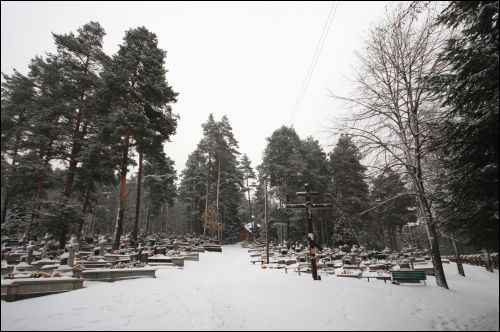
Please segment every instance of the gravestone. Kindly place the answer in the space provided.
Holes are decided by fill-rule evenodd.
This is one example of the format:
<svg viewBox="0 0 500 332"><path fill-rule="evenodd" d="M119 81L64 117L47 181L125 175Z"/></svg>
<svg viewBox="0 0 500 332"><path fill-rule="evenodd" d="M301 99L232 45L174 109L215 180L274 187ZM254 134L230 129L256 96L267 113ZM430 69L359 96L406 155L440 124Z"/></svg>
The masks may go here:
<svg viewBox="0 0 500 332"><path fill-rule="evenodd" d="M29 243L27 247L27 264L31 265L31 264L33 260L33 253L35 245L34 246L33 241L29 241Z"/></svg>
<svg viewBox="0 0 500 332"><path fill-rule="evenodd" d="M79 247L76 237L72 237L68 246L68 248L69 252L67 266L68 264L71 268L72 267L75 265L75 256L77 251Z"/></svg>
<svg viewBox="0 0 500 332"><path fill-rule="evenodd" d="M100 248L100 255L103 256L104 256L106 252L106 248L107 240L104 236L101 236L101 238L99 242Z"/></svg>

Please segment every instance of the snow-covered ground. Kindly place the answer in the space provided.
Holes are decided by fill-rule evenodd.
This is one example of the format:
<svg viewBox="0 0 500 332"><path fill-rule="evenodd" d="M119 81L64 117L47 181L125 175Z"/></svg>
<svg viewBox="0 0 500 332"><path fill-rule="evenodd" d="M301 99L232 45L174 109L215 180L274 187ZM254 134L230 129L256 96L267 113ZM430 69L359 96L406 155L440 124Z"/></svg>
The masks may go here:
<svg viewBox="0 0 500 332"><path fill-rule="evenodd" d="M378 280L339 278L335 276L324 276L322 281L313 281L310 274L286 273L282 270L262 270L258 264L252 266L246 249L235 246L223 246L223 253L208 252L200 255L200 262L186 261L185 269L168 269L158 270L156 279L148 278L111 282L85 282L86 288L71 292L8 303L1 301L1 330L8 330L495 330L499 330L499 275L497 271L493 274L480 267L465 265L466 278L458 276L454 263L444 265L450 291L436 286L434 277L428 277L427 286L412 284L395 285Z"/></svg>

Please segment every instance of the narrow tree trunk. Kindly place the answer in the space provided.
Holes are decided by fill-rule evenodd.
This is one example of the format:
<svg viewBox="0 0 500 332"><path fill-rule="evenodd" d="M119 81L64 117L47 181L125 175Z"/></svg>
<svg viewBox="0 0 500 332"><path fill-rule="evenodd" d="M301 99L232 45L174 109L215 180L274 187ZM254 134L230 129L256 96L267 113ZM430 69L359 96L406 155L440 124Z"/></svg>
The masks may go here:
<svg viewBox="0 0 500 332"><path fill-rule="evenodd" d="M91 216L89 228L89 233L91 234L95 234L96 232L96 226L97 208L97 199L91 211Z"/></svg>
<svg viewBox="0 0 500 332"><path fill-rule="evenodd" d="M150 196L149 198L147 214L146 221L146 235L150 234L149 233L150 214L152 202L152 197ZM151 194L151 191L150 192Z"/></svg>
<svg viewBox="0 0 500 332"><path fill-rule="evenodd" d="M442 264L437 231L434 219L432 214L430 202L428 201L424 185L421 161L422 155L420 139L420 135L419 120L417 114L417 108L413 108L411 113L413 116L411 119L414 125L414 130L412 130L413 137L415 140L415 177L413 178L415 187L416 187L419 194L418 198L426 227L427 225L427 230L430 242L432 260L434 265L436 280L438 286L448 289L447 283ZM409 162L413 158L407 158ZM412 95L410 92L409 96L411 99ZM410 105L412 105L412 101L410 99ZM411 125L410 122L410 129L413 129ZM409 155L411 153L407 151Z"/></svg>
<svg viewBox="0 0 500 332"><path fill-rule="evenodd" d="M484 264L485 262L485 267L487 271L494 273L493 267L492 264L490 255L487 249L485 248L483 249L482 249Z"/></svg>
<svg viewBox="0 0 500 332"><path fill-rule="evenodd" d="M382 219L380 222L382 237L382 239L384 244L384 248L387 247L387 240L386 231L386 227L384 227L384 223Z"/></svg>
<svg viewBox="0 0 500 332"><path fill-rule="evenodd" d="M210 189L211 175L211 154L209 151L208 160L207 175L206 190L205 209L205 214L208 210L208 202ZM205 225L206 221L204 221L203 226L203 231L204 237L206 234L206 229Z"/></svg>
<svg viewBox="0 0 500 332"><path fill-rule="evenodd" d="M9 184L6 184L5 191L5 197L4 202L2 206L2 212L1 221L2 225L6 220L6 217L8 209L10 191L9 193ZM16 139L14 144L14 148L11 167L12 165L12 175L14 176L17 171L16 167L15 167L17 159L18 147L18 146L20 139L20 134L16 135Z"/></svg>
<svg viewBox="0 0 500 332"><path fill-rule="evenodd" d="M77 235L78 233L78 238L81 238L84 224L85 220L86 210L88 205L89 191L90 184L88 184L85 191L84 200L82 210L83 217L78 226L78 230Z"/></svg>
<svg viewBox="0 0 500 332"><path fill-rule="evenodd" d="M5 222L6 218L9 201L9 194L8 190L5 190L5 196L4 201L2 206L2 210L1 223L3 224Z"/></svg>
<svg viewBox="0 0 500 332"><path fill-rule="evenodd" d="M216 202L217 222L220 223L221 221L221 219L219 217L219 204L220 184L220 158L221 157L217 156L217 163L218 167L217 176L217 187ZM221 231L219 225L217 228L217 233L219 240L219 244L221 244Z"/></svg>
<svg viewBox="0 0 500 332"><path fill-rule="evenodd" d="M125 135L123 146L123 152L122 157L120 178L121 180L120 187L119 204L119 208L118 215L116 220L114 234L113 249L119 249L120 243L120 239L122 231L124 214L126 201L126 181L128 161L128 153L130 137L130 132L127 128Z"/></svg>
<svg viewBox="0 0 500 332"><path fill-rule="evenodd" d="M59 242L59 249L64 249L66 240L66 236L68 232L68 224L66 221L62 221L62 225L61 234Z"/></svg>
<svg viewBox="0 0 500 332"><path fill-rule="evenodd" d="M249 215L250 223L253 223L254 231L257 232L257 225L256 221L253 221L252 216L252 211L251 200L250 189L248 181L248 178L246 178L246 185L248 192L248 197L249 211Z"/></svg>
<svg viewBox="0 0 500 332"><path fill-rule="evenodd" d="M166 228L166 223L165 212L164 203L162 203L161 206L161 210L160 227L160 232L163 233L165 228Z"/></svg>
<svg viewBox="0 0 500 332"><path fill-rule="evenodd" d="M134 243L137 243L138 229L139 219L141 200L141 187L142 183L143 161L143 155L142 151L139 151L139 158L137 182L137 192L136 203L135 216L132 234L132 236Z"/></svg>
<svg viewBox="0 0 500 332"><path fill-rule="evenodd" d="M217 177L217 186L216 203L216 207L217 215L219 212L219 204L220 186L220 159L218 156L217 161L218 166Z"/></svg>
<svg viewBox="0 0 500 332"><path fill-rule="evenodd" d="M450 237L450 239L452 243L454 249L456 261L458 272L461 275L465 277L464 269L463 267L459 249L457 242L455 238L455 235L452 233Z"/></svg>
<svg viewBox="0 0 500 332"><path fill-rule="evenodd" d="M431 248L431 256L434 267L437 285L444 288L448 289L448 287L442 264L441 257L439 249L439 245L438 236L435 224L431 213L427 210L425 215L426 219L426 226Z"/></svg>

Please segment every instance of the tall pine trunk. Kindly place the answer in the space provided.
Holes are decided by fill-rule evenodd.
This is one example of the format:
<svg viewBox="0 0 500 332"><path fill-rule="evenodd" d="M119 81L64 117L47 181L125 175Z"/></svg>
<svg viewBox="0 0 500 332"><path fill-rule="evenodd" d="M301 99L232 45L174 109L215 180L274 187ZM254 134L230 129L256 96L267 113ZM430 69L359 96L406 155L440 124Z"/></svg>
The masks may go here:
<svg viewBox="0 0 500 332"><path fill-rule="evenodd" d="M211 175L211 154L209 151L208 158L207 176L206 189L205 209L205 213L207 213L208 209L208 202L210 189ZM206 234L206 230L205 223L204 221L203 229L203 233L204 237Z"/></svg>
<svg viewBox="0 0 500 332"><path fill-rule="evenodd" d="M133 228L132 237L134 241L134 243L137 243L138 230L139 218L141 202L141 189L142 183L143 161L143 155L142 151L139 151L139 158L137 182L137 192L136 203L135 216Z"/></svg>
<svg viewBox="0 0 500 332"><path fill-rule="evenodd" d="M255 220L255 223L252 218L252 214L251 199L250 190L248 180L248 178L246 178L246 184L248 192L248 197L249 211L249 215L250 223L253 223L254 230L256 233L257 229L257 225Z"/></svg>
<svg viewBox="0 0 500 332"><path fill-rule="evenodd" d="M6 218L9 201L9 192L6 188L5 191L5 196L2 207L2 211L1 222L3 224L5 222Z"/></svg>
<svg viewBox="0 0 500 332"><path fill-rule="evenodd" d="M150 217L152 201L151 192L152 189L150 189L150 194L148 202L148 207L146 219L146 236L149 235L149 231Z"/></svg>
<svg viewBox="0 0 500 332"><path fill-rule="evenodd" d="M126 181L128 161L128 155L130 136L130 129L127 128L126 131L123 146L123 153L122 157L120 178L121 180L120 186L119 205L119 209L117 219L115 225L113 247L113 249L119 249L120 243L120 239L122 231L126 199Z"/></svg>
<svg viewBox="0 0 500 332"><path fill-rule="evenodd" d="M87 186L85 192L83 205L82 209L82 213L83 217L80 221L78 227L78 238L80 238L82 237L82 233L85 220L86 212L88 204L89 199L89 195L90 189L89 190L90 184L87 184Z"/></svg>

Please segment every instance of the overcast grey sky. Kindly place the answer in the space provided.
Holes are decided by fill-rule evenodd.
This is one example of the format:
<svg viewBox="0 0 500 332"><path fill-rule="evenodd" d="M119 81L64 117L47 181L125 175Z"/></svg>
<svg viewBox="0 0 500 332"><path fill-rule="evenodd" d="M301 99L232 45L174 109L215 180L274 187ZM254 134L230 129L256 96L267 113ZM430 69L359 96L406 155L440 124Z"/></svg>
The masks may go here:
<svg viewBox="0 0 500 332"><path fill-rule="evenodd" d="M177 133L165 147L166 152L176 163L176 169L180 172L184 167L188 154L194 150L201 137L201 125L212 112L218 120L225 113L229 118L242 153L247 153L254 167L260 163L267 139L280 125L288 124L302 84L333 2L164 2L1 2L1 71L9 75L14 67L24 74L32 57L56 50L50 33L76 33L77 28L90 21L97 21L103 26L107 34L104 39L104 51L111 56L116 52L126 30L142 25L157 34L160 47L168 52L166 62L168 81L179 94L178 101L172 108L180 117ZM354 64L354 51L360 49L363 37L371 26L383 16L387 2L340 2L299 111L293 124L302 139L312 134L328 150L334 142L325 130L342 111L340 104L330 97L328 89L340 95L349 92L349 82L343 77L350 74L350 65Z"/></svg>

